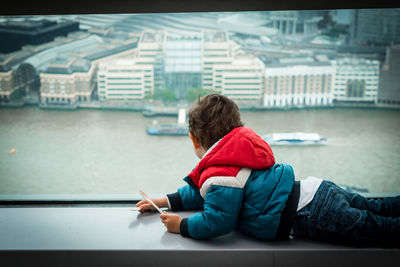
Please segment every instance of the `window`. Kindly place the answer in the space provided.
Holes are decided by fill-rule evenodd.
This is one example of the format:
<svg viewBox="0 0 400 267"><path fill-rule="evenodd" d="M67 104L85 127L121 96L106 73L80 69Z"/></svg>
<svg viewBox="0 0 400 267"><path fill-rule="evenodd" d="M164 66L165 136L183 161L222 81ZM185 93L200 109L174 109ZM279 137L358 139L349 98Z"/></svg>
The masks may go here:
<svg viewBox="0 0 400 267"><path fill-rule="evenodd" d="M349 80L347 83L347 97L363 97L365 94L365 81L353 80Z"/></svg>
<svg viewBox="0 0 400 267"><path fill-rule="evenodd" d="M383 58L390 57L385 62L399 62L398 53L387 53L398 35L371 27L360 15L364 9L327 10L269 11L190 13L174 13L175 20L171 20L171 13L127 14L55 15L50 17L63 29L66 20L79 22L79 27L69 32L68 38L52 41L63 34L55 32L53 38L42 43L24 44L25 48L16 43L0 44L2 56L1 66L10 70L0 72L0 122L0 195L78 195L82 194L107 195L135 194L140 189L153 194L162 194L174 191L183 184L182 180L198 162L187 136L154 136L147 134L146 129L155 119L160 123L175 124L178 106L188 108L191 103L188 96L197 90L206 89L224 93L233 98L242 109L243 121L261 136L271 132L317 132L328 139L328 145L321 147L272 147L278 162L291 163L299 180L311 175L331 179L337 183L373 193L400 192L398 164L400 160L399 143L398 107L400 98L390 90L390 86L381 87L377 80L382 77L390 81L398 79L390 67L384 77L379 67ZM46 15L12 16L0 20L5 28L10 20L22 27L45 27ZM161 107L172 108L164 114L170 116L148 117L142 112L149 108ZM399 14L390 23L398 28L400 24L399 9L384 9L387 14ZM299 24L289 30L278 26L286 17ZM371 13L378 22L382 18L382 9L377 9ZM109 34L96 33L94 25L102 29L111 29ZM366 83L356 79L367 75L374 83ZM304 18L310 18L311 27L304 28ZM331 37L326 44L318 43L321 37ZM24 102L29 105L17 109L13 106ZM370 164L378 159L387 164ZM398 109L385 109L383 105L389 105ZM252 107L263 111L251 112ZM264 34L250 34L255 30ZM285 110L275 109L285 105ZM176 21L188 21L178 25ZM70 88L63 86L66 80ZM213 77L219 78L214 84ZM21 42L29 42L21 37Z"/></svg>

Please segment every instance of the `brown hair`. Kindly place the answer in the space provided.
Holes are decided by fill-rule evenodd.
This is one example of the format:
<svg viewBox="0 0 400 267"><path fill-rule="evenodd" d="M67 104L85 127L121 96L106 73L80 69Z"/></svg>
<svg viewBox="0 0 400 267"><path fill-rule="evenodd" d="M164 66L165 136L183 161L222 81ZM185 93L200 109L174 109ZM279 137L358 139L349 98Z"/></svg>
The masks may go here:
<svg viewBox="0 0 400 267"><path fill-rule="evenodd" d="M205 149L209 149L213 144L237 127L243 126L243 123L241 122L239 109L235 102L225 96L218 94L209 94L199 99L191 108L189 112L189 131L195 138Z"/></svg>

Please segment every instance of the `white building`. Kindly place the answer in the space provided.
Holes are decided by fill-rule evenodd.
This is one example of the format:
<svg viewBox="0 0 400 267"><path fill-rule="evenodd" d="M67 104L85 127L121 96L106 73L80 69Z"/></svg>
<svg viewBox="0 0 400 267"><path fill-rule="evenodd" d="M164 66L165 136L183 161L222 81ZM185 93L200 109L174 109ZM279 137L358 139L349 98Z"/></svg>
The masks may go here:
<svg viewBox="0 0 400 267"><path fill-rule="evenodd" d="M332 81L334 72L334 68L328 63L322 64L323 63L316 64L310 63L301 65L297 64L281 64L266 67L265 72L265 81L264 106L269 107L313 106L331 105L333 100L332 93Z"/></svg>
<svg viewBox="0 0 400 267"><path fill-rule="evenodd" d="M99 61L99 65L97 75L97 84L99 100L109 102L128 102L142 100L146 97L154 93L154 65L156 56L164 51L165 33L162 31L143 31L140 36L137 48L118 55L119 56L112 57Z"/></svg>
<svg viewBox="0 0 400 267"><path fill-rule="evenodd" d="M154 59L159 53L163 53L165 48L166 36L166 32L164 31L143 31L140 37L140 39L138 45L138 57L146 57Z"/></svg>
<svg viewBox="0 0 400 267"><path fill-rule="evenodd" d="M264 64L258 58L245 54L241 51L240 46L233 41L229 39L228 34L223 31L203 31L203 40L202 63L203 67L202 78L202 85L203 89L214 90L220 93L228 96L237 102L243 104L259 104L262 99L264 85L263 80Z"/></svg>
<svg viewBox="0 0 400 267"><path fill-rule="evenodd" d="M154 68L152 64L139 64L134 58L129 60L117 60L109 62L103 62L99 64L98 74L97 78L99 99L102 101L109 101L128 102L138 100L143 100L145 96L152 94L154 89Z"/></svg>
<svg viewBox="0 0 400 267"><path fill-rule="evenodd" d="M257 58L244 55L234 57L230 64L214 64L212 70L213 75L212 82L212 88L220 93L229 97L240 104L260 104L262 99L264 88L264 64Z"/></svg>
<svg viewBox="0 0 400 267"><path fill-rule="evenodd" d="M226 32L204 31L203 34L203 40L202 48L203 46L202 57L203 72L202 75L202 85L203 89L216 90L213 86L213 64L232 64L232 57L228 40L228 36Z"/></svg>
<svg viewBox="0 0 400 267"><path fill-rule="evenodd" d="M338 60L332 61L335 71L333 84L334 101L369 102L377 103L377 98L379 83L379 60L371 60L356 58L344 58Z"/></svg>

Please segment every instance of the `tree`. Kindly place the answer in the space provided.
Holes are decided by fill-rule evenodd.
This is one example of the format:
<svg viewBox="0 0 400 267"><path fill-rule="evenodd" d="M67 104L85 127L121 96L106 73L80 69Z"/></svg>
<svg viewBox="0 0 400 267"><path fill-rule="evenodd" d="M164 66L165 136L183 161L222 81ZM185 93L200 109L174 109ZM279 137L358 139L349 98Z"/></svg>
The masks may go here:
<svg viewBox="0 0 400 267"><path fill-rule="evenodd" d="M200 87L196 88L193 88L188 91L186 97L189 102L193 102L199 98L200 97L204 96L208 94L214 93L218 93L217 91L209 89L204 89Z"/></svg>
<svg viewBox="0 0 400 267"><path fill-rule="evenodd" d="M176 95L174 91L166 88L162 90L159 90L155 91L154 95L154 99L157 100L161 100L165 102L172 102L176 101Z"/></svg>
<svg viewBox="0 0 400 267"><path fill-rule="evenodd" d="M16 101L20 100L22 97L20 90L21 89L16 89L18 90L13 91L10 96L10 99Z"/></svg>

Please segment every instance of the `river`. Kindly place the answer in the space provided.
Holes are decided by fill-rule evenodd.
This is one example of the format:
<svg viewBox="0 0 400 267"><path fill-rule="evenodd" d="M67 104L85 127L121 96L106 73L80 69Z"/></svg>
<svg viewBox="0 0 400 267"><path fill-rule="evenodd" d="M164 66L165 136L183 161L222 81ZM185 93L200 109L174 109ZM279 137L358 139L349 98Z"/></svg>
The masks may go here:
<svg viewBox="0 0 400 267"><path fill-rule="evenodd" d="M36 107L30 106L18 109L0 108L0 194L18 195L23 194L136 194L139 188L151 194L173 193L180 186L184 185L182 178L189 173L198 161L194 153L188 137L148 136L144 128L155 119L160 122L177 122L175 117L144 118L140 112L91 110L87 109L72 111L42 110ZM328 139L328 145L316 147L272 147L277 161L292 165L297 179L301 180L310 175L329 179L337 183L367 189L372 193L400 192L400 110L334 108L336 109L316 109L252 112L242 111L242 121L260 135L275 132L287 132L294 131L317 132ZM17 152L9 153L14 148Z"/></svg>

